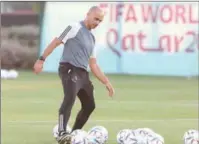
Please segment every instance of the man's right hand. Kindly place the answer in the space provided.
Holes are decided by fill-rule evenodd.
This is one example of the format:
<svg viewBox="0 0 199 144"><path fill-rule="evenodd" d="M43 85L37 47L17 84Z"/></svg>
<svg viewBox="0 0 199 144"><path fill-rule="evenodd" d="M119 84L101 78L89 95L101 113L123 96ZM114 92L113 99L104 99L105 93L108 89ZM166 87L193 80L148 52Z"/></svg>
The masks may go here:
<svg viewBox="0 0 199 144"><path fill-rule="evenodd" d="M42 71L43 67L43 65L44 61L40 60L37 60L34 65L33 69L34 73L38 74L39 73Z"/></svg>

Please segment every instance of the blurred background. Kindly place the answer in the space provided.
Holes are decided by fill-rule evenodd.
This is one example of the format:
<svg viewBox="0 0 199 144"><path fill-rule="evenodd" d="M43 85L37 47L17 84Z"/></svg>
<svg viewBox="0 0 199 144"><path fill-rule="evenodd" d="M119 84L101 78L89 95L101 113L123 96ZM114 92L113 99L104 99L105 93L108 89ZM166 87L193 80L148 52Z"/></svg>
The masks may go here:
<svg viewBox="0 0 199 144"><path fill-rule="evenodd" d="M98 62L104 72L109 73L148 75L191 76L198 76L198 51L199 47L198 40L198 4L193 2L188 3L184 2L170 3L156 2L140 3L136 2L132 3L103 3L88 2L84 3L42 2L2 2L1 9L2 16L1 21L1 37L2 41L1 62L1 68L31 69L35 60L39 56L54 37L59 35L65 28L68 24L84 19L88 9L93 5L99 5L106 13L105 20L98 28L92 31L96 37L96 48L98 51ZM56 72L63 46L56 50L48 59L43 71ZM80 9L77 13L75 8Z"/></svg>
<svg viewBox="0 0 199 144"><path fill-rule="evenodd" d="M44 3L36 2L1 2L1 68L6 69L31 69L32 66L38 55L39 46L40 40L40 31L41 23L42 19L41 19Z"/></svg>
<svg viewBox="0 0 199 144"><path fill-rule="evenodd" d="M96 38L97 60L102 70L108 75L114 86L116 91L115 97L111 100L107 95L106 89L91 74L91 78L95 86L96 104L96 109L91 118L84 128L87 130L95 125L104 125L110 132L108 144L115 144L116 140L115 136L120 129L127 128L149 127L162 135L165 139L165 143L172 144L182 143L182 137L185 131L189 129L198 129L198 89L199 61L198 57L199 47L199 2L86 2L27 2L1 2L1 72L2 134L2 144L22 144L37 144L35 143L51 144L55 143L52 134L52 128L57 122L57 114L60 102L63 95L59 78L57 75L58 64L62 53L63 45L56 49L46 60L43 71L40 75L33 75L32 70L34 63L54 37L59 36L66 27L70 24L84 19L89 8L94 5L100 6L106 13L105 18L98 28L92 31ZM70 122L71 127L80 106L78 100L73 110Z"/></svg>

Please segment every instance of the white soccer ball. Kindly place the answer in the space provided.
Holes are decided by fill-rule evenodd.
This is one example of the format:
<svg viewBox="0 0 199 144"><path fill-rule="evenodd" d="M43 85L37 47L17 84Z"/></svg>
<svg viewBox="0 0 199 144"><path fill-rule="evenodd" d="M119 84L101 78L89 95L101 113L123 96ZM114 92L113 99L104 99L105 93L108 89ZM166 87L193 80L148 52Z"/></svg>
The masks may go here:
<svg viewBox="0 0 199 144"><path fill-rule="evenodd" d="M59 133L58 130L58 124L56 124L53 129L53 137L56 138L57 138ZM69 134L71 131L70 125L69 127L67 124L66 130Z"/></svg>
<svg viewBox="0 0 199 144"><path fill-rule="evenodd" d="M133 130L134 131L136 135L140 136L148 142L148 144L163 144L164 142L164 138L160 135L154 132L152 129L148 128L140 128Z"/></svg>
<svg viewBox="0 0 199 144"><path fill-rule="evenodd" d="M87 137L88 133L86 131L79 129L75 130L70 134L73 136L77 135L81 135L83 137Z"/></svg>
<svg viewBox="0 0 199 144"><path fill-rule="evenodd" d="M76 133L78 134L73 134L72 137L71 144L88 144L88 141L86 137L80 133Z"/></svg>
<svg viewBox="0 0 199 144"><path fill-rule="evenodd" d="M8 76L7 77L11 79L14 79L18 77L18 72L15 70L9 70L8 72Z"/></svg>
<svg viewBox="0 0 199 144"><path fill-rule="evenodd" d="M127 138L124 144L148 144L147 141L147 137L146 136L142 136L142 135L133 130L132 130L130 134Z"/></svg>
<svg viewBox="0 0 199 144"><path fill-rule="evenodd" d="M1 69L1 78L3 79L7 79L8 75L8 71L4 69Z"/></svg>
<svg viewBox="0 0 199 144"><path fill-rule="evenodd" d="M162 144L164 143L164 139L161 135L156 133L155 138L157 138L160 142L161 140Z"/></svg>
<svg viewBox="0 0 199 144"><path fill-rule="evenodd" d="M92 128L88 131L88 137L86 137L90 140L88 141L92 141L93 144L96 143L105 144L107 142L108 138L108 132L106 128L102 126L96 126Z"/></svg>
<svg viewBox="0 0 199 144"><path fill-rule="evenodd" d="M117 139L117 143L120 144L125 144L126 141L128 136L131 134L131 129L122 129L124 130L120 130L117 135L116 137Z"/></svg>
<svg viewBox="0 0 199 144"><path fill-rule="evenodd" d="M154 131L149 128L138 128L132 131L136 132L135 133L135 134L143 137L154 136L156 135Z"/></svg>
<svg viewBox="0 0 199 144"><path fill-rule="evenodd" d="M53 137L57 138L59 133L58 132L58 124L54 126L53 131Z"/></svg>
<svg viewBox="0 0 199 144"><path fill-rule="evenodd" d="M186 132L185 133L183 138L184 144L199 144L199 131L197 130L191 129Z"/></svg>
<svg viewBox="0 0 199 144"><path fill-rule="evenodd" d="M164 141L162 141L157 137L151 137L148 139L147 140L148 143L146 144L164 144Z"/></svg>

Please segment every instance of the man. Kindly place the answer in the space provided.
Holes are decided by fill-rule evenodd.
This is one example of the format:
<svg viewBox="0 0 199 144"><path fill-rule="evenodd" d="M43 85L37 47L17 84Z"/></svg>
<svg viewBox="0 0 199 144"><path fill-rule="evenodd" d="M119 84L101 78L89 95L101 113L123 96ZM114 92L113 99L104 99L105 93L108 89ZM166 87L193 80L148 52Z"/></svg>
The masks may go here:
<svg viewBox="0 0 199 144"><path fill-rule="evenodd" d="M106 87L109 92L109 96L113 96L114 90L109 80L100 69L96 62L95 52L94 47L95 43L95 39L91 32L91 30L95 28L103 21L104 15L103 11L97 6L93 6L88 12L85 20L72 25L69 25L59 37L54 39L48 46L45 50L43 54L36 62L34 66L34 72L37 74L41 72L43 67L43 64L47 56L51 54L53 50L61 44L64 44L64 48L62 56L59 67L59 75L61 79L63 87L64 94L64 98L59 111L59 133L58 144L70 144L70 136L66 132L66 128L71 112L72 107L75 101L76 94L80 100L82 107L78 114L74 125L72 130L80 129L84 126L92 112L95 108L95 105L93 93L93 86L89 78L89 75L87 69L89 65L92 72Z"/></svg>

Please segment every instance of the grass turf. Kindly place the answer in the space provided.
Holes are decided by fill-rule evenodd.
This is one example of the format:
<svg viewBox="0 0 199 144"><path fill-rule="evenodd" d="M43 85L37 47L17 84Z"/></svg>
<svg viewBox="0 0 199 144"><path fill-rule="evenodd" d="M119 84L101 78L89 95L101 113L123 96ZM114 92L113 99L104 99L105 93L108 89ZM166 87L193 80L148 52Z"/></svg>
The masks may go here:
<svg viewBox="0 0 199 144"><path fill-rule="evenodd" d="M182 144L182 138L185 131L189 129L198 129L198 78L186 79L188 78L169 77L132 76L131 76L129 75L108 75L115 88L116 92L114 98L108 97L108 93L104 87L99 81L92 77L91 78L95 87L96 108L83 130L87 130L93 126L98 125L105 126L109 132L109 139L108 144L116 144L116 134L120 129L129 128L147 127L162 135L165 139L165 144ZM52 135L52 130L57 121L58 110L63 96L61 84L57 74L49 73L43 73L37 76L30 72L20 71L19 76L16 80L1 80L1 99L2 133L1 138L2 144L54 144L56 143ZM80 107L78 98L73 108L69 126L72 126L76 115Z"/></svg>

